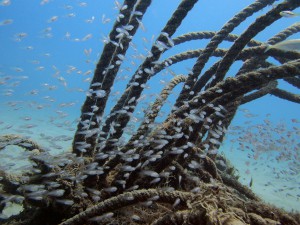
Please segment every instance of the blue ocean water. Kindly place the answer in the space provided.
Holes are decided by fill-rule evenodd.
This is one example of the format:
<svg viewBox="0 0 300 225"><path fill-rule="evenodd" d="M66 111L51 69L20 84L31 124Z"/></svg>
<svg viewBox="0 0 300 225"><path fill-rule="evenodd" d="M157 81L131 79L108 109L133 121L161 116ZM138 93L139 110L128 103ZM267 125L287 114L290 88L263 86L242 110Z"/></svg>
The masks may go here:
<svg viewBox="0 0 300 225"><path fill-rule="evenodd" d="M25 1L17 0L1 0L0 5L0 105L0 135L16 134L28 137L49 149L53 155L71 149L72 138L76 130L81 107L85 99L94 70L103 48L106 39L118 14L118 7L121 1L105 0L94 1L38 0ZM268 95L262 98L242 106L238 112L220 150L229 158L239 171L241 182L247 185L253 179L252 189L261 197L271 203L289 210L298 210L300 206L300 163L300 125L300 105ZM127 82L146 56L157 36L181 1L177 0L155 0L146 13L118 74L106 108L106 116L125 89ZM173 36L175 37L192 31L218 31L228 20L245 7L253 2L249 0L223 0L209 1L199 1ZM130 123L131 125L124 138L128 138L142 119L150 103L154 101L166 83L176 74L188 74L195 62L195 58L169 67L158 74L149 81ZM257 35L254 39L264 42L285 28L298 21L300 17L282 18ZM170 49L163 55L163 59L186 50L204 48L209 40L198 40L185 43ZM15 163L25 155L12 154L11 145L9 150L0 152L2 156L1 168L14 170L20 163ZM156 122L160 123L166 117L182 87L178 84L162 109ZM234 30L233 34L240 34L258 17L274 6L270 5L268 8L253 15ZM299 90L280 81L279 87L300 95ZM241 66L241 62L236 62L227 74L232 77ZM228 48L232 43L224 43L220 44L220 48ZM213 57L207 64L206 70L215 62ZM290 39L299 38L299 34L294 34Z"/></svg>

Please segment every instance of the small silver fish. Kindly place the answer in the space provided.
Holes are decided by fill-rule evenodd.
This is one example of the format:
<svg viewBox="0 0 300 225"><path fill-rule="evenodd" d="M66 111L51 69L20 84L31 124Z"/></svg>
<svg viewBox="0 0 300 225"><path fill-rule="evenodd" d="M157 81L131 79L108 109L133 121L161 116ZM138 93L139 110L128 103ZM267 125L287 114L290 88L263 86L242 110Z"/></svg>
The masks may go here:
<svg viewBox="0 0 300 225"><path fill-rule="evenodd" d="M282 17L291 18L296 17L300 15L299 13L295 13L291 11L282 11L279 13Z"/></svg>
<svg viewBox="0 0 300 225"><path fill-rule="evenodd" d="M300 52L300 39L291 39L293 40L288 40L280 42L274 45L268 45L264 52L266 52L271 49L277 49L287 51L295 51Z"/></svg>

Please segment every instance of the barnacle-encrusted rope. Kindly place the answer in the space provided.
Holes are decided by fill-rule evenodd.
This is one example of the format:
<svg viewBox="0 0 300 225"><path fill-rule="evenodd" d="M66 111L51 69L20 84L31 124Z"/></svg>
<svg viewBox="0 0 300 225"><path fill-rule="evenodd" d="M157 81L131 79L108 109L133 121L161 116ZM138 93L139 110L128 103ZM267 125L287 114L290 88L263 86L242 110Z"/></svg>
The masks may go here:
<svg viewBox="0 0 300 225"><path fill-rule="evenodd" d="M260 67L265 68L263 67L268 67L266 61L267 57L268 59L268 54L263 54L255 57L249 57L244 63L236 75L237 76L247 72L252 71ZM267 94L273 91L280 90L276 88L277 84L278 83L274 81L272 82L271 82L266 86L262 88L256 92L250 94L241 99L240 105L245 103L256 99L262 97ZM270 39L268 41L269 44L275 44L284 40L289 36L294 34L295 33L299 32L300 27L300 23L296 23L282 31ZM295 103L297 100L296 96L291 93L286 93L285 91L285 94L277 96L278 97L286 98L288 99L292 99ZM289 60L286 58L282 58L285 56L281 55L273 56L273 57L282 63L286 62ZM289 81L293 84L296 78L292 77L293 78L284 78L285 81L289 82ZM233 115L234 115L239 105L238 103L234 112L232 111ZM228 127L231 121L227 121L227 122ZM288 54L283 54L286 55ZM284 92L279 92L282 93Z"/></svg>
<svg viewBox="0 0 300 225"><path fill-rule="evenodd" d="M7 146L11 145L15 145L30 151L34 150L38 150L39 152L43 152L45 151L44 148L35 142L27 138L25 138L19 135L15 135L11 134L10 135L6 135L0 136L0 150L4 149Z"/></svg>
<svg viewBox="0 0 300 225"><path fill-rule="evenodd" d="M210 87L215 85L224 78L230 67L240 52L250 40L260 32L277 20L281 17L280 12L286 10L292 10L300 6L300 2L298 1L292 0L287 3L283 3L278 5L267 13L267 14L260 17L256 19L256 21L249 26L246 31L242 33L238 39L237 39L223 58L221 62L215 75L217 77L211 82Z"/></svg>
<svg viewBox="0 0 300 225"><path fill-rule="evenodd" d="M183 82L186 80L186 76L182 75L178 75L171 80L161 92L159 96L146 113L144 121L140 126L137 131L135 135L133 135L126 145L120 150L124 153L129 150L139 146L142 143L139 143L139 139L143 142L146 137L146 134L149 129L149 125L152 124L157 116L160 109L167 98L171 92L178 84ZM115 156L117 157L110 159L107 163L106 161L105 167L108 167L110 171L111 170L120 162L121 158L120 156ZM101 179L105 179L105 173L101 178ZM138 142L135 144L133 143Z"/></svg>
<svg viewBox="0 0 300 225"><path fill-rule="evenodd" d="M278 83L277 81L271 81L268 85L261 88L257 91L253 93L251 93L245 96L241 99L241 103L239 104L244 104L257 99L262 97L268 94L277 87Z"/></svg>
<svg viewBox="0 0 300 225"><path fill-rule="evenodd" d="M206 117L209 117L213 112L210 108L209 103L213 105L226 105L238 98L251 91L274 80L295 75L300 72L300 60L295 60L280 66L276 66L248 73L235 78L228 78L214 87L209 89L203 93L196 96L186 104L170 115L166 123L159 129L164 131L166 135L173 135L170 133L176 125L177 121L184 117L184 113L188 112L192 110L197 110L199 112L203 111L207 112ZM187 139L183 137L173 141L176 143L170 144L170 143L164 146L163 156L154 162L149 162L147 169L159 173L170 165L179 155L170 155L168 150L172 146L181 146L187 143ZM135 185L135 181L139 180L138 171L131 171L126 183L126 188ZM188 134L188 130L186 130L186 124L190 124L190 118L185 118L180 122L183 129L182 131L184 134ZM156 145L157 138L154 136L153 140L151 140L149 145L143 146L144 152L148 149ZM137 183L141 186L147 186L151 182L151 178L145 178L142 183ZM145 159L139 159L138 162L141 164L145 162ZM138 161L136 160L130 164L134 166ZM205 104L200 100L205 98L206 102ZM117 187L119 191L124 188L120 187ZM222 93L221 93L216 90L222 90ZM120 175L115 178L119 179ZM120 171L120 174L125 173Z"/></svg>
<svg viewBox="0 0 300 225"><path fill-rule="evenodd" d="M300 96L299 94L295 94L278 88L271 90L270 94L271 94L282 99L284 99L292 102L299 103L300 103Z"/></svg>
<svg viewBox="0 0 300 225"><path fill-rule="evenodd" d="M263 65L269 54L262 54L264 55L252 57L245 61L243 65L240 69L236 75L237 76L243 73L248 72L259 67L263 67ZM300 24L299 22L290 26L274 36L267 41L267 43L273 45L286 39L290 36L300 31ZM277 57L275 56L276 59L281 58L279 59L284 59L281 57ZM283 61L282 63L285 62L287 61Z"/></svg>
<svg viewBox="0 0 300 225"><path fill-rule="evenodd" d="M176 199L180 199L182 205L187 202L186 201L192 198L193 194L188 192L176 191L165 191L154 189L143 190L138 190L122 194L103 201L100 203L90 208L89 208L73 217L61 223L60 225L70 225L81 224L85 221L92 217L116 210L126 206L133 205L142 202L146 201L150 198L155 196L159 196L157 202L161 202L173 204Z"/></svg>
<svg viewBox="0 0 300 225"><path fill-rule="evenodd" d="M196 63L193 68L192 72L189 76L186 82L187 87L193 87L195 82L195 81L203 69L208 60L212 54L218 46L228 35L236 27L248 17L252 16L256 12L262 9L268 5L273 3L276 0L259 0L254 3L250 5L234 16L230 21L225 24L221 30L217 32L217 33L211 40L204 50L204 51L198 58ZM178 106L182 105L184 100L190 99L194 96L189 95L190 90L187 88L183 88L177 100L175 105Z"/></svg>
<svg viewBox="0 0 300 225"><path fill-rule="evenodd" d="M139 1L135 9L139 11L142 14L135 14L131 16L136 2L137 0L134 1L126 0L123 5L127 5L127 9L122 7L120 11L124 16L120 18L116 21L110 34L108 44L107 42L95 70L93 79L90 86L90 96L87 97L82 107L81 114L81 121L88 121L88 130L85 128L87 125L82 122L79 122L73 142L73 151L78 155L93 155L93 150L96 142L97 132L86 139L84 131L89 130L98 129L100 125L101 119L100 119L105 109L105 106L115 78L121 64L115 63L119 60L123 60L117 55L124 55L129 46L131 39L125 35L121 39L119 44L118 34L120 34L117 29L127 29L122 27L130 25L131 26L127 31L129 36L133 36L137 30L139 25L137 19L141 19L146 10L150 4L152 0ZM79 150L76 145L76 142L82 142L84 141L90 146L85 148L87 150L85 153ZM93 115L89 115L92 110ZM90 107L94 106L94 108Z"/></svg>
<svg viewBox="0 0 300 225"><path fill-rule="evenodd" d="M147 133L149 129L149 125L152 124L157 116L160 109L167 98L173 89L180 83L185 81L186 80L186 76L180 75L178 75L171 80L161 92L159 96L150 108L146 113L144 120L138 129L135 135L132 136L128 142L121 150L122 153L126 153L128 151L132 149L134 149L143 142L146 137ZM105 173L101 176L99 178L100 182L104 182L107 176L109 171L113 170L117 164L119 164L122 159L121 160L120 154L110 159L105 163L104 169ZM96 161L101 162L101 159Z"/></svg>
<svg viewBox="0 0 300 225"><path fill-rule="evenodd" d="M154 72L152 76L153 76L158 73L162 70L167 67L175 64L179 62L193 58L199 57L203 51L203 49L199 49L195 50L191 50L184 52L171 56L155 66L154 68ZM214 74L217 68L217 67L221 60L217 62L205 72L203 76L202 75L198 81L197 81L192 90L196 93L200 91L206 83L212 76L212 71ZM250 57L258 57L257 55L261 54L263 50L264 47L253 47L246 49L242 50L236 60L242 60L244 61ZM228 50L226 49L216 49L212 55L213 56L218 57L222 57L226 54ZM271 66L272 64L266 62L262 62L262 66L265 67ZM290 59L295 59L295 54L291 55L287 55L289 60Z"/></svg>
<svg viewBox="0 0 300 225"><path fill-rule="evenodd" d="M267 43L273 45L279 42L286 40L286 39L294 34L298 33L300 30L300 22L296 22L298 23L295 23L285 29L277 34L273 37L268 40Z"/></svg>
<svg viewBox="0 0 300 225"><path fill-rule="evenodd" d="M203 39L210 39L214 37L217 33L218 32L208 31L204 31L200 32L192 32L173 38L174 45L176 45L189 41ZM226 41L234 42L238 37L238 35L233 34L229 34L223 39ZM260 42L255 40L251 40L247 45L250 47L258 46L262 43Z"/></svg>
<svg viewBox="0 0 300 225"><path fill-rule="evenodd" d="M294 60L279 66L274 66L264 69L247 73L235 78L228 78L221 82L217 85L211 88L199 95L194 97L193 101L189 101L189 110L199 108L204 105L214 100L214 99L223 95L227 92L232 92L232 94L240 93L238 94L241 95L253 90L258 87L271 81L277 79L281 79L287 77L291 77L300 74L300 59ZM176 115L182 115L188 108L184 106L178 110L173 113ZM203 99L207 100L205 104L200 101L195 101L195 98L199 100ZM218 88L222 90L222 94L217 92ZM222 105L222 101L218 104Z"/></svg>
<svg viewBox="0 0 300 225"><path fill-rule="evenodd" d="M210 116L209 112L213 113L209 108L208 103L215 105L226 105L233 101L237 98L257 88L274 80L295 75L300 72L300 60L297 60L284 64L281 66L276 66L261 70L248 73L240 76L236 78L228 78L214 87L209 89L200 95L196 96L191 100L189 101L187 105L181 107L170 116L166 121L171 121L164 126L163 127L166 132L167 136L174 125L175 127L175 122L172 121L177 121L178 118L184 118L184 113L194 109L198 109L198 112L204 111L207 112L206 117ZM160 172L170 164L177 156L167 154L168 152L164 150L165 154L161 160L157 160L154 164L156 164L155 169L156 172ZM185 144L187 140L182 138L176 141L181 141L180 145ZM189 120L187 117L181 124L187 124ZM205 99L206 103L204 105L201 99ZM222 93L216 92L221 88Z"/></svg>
<svg viewBox="0 0 300 225"><path fill-rule="evenodd" d="M121 109L125 106L130 106L129 112L133 112L134 108L137 103L136 99L137 100L140 96L143 90L143 86L147 81L153 72L151 71L152 63L158 60L165 49L160 49L156 44L152 46L151 51L151 57L147 57L143 63L139 67L130 80L126 90L110 113L110 115L103 126L102 131L105 133L100 136L106 138L108 135L111 125L113 121L119 125L114 127L115 133L111 135L110 139L120 138L123 132L124 127L126 126L130 118L127 114L117 114L116 112ZM197 0L183 0L175 11L157 39L156 43L160 42L164 43L168 46L168 40L175 32L180 25L187 14L193 7ZM140 85L134 86L130 85L134 82L136 82ZM133 97L136 100L132 101ZM165 36L168 35L168 38Z"/></svg>
<svg viewBox="0 0 300 225"><path fill-rule="evenodd" d="M300 78L294 77L290 78L284 78L285 81L297 88L300 89Z"/></svg>
<svg viewBox="0 0 300 225"><path fill-rule="evenodd" d="M268 58L268 54L261 54L263 55L258 55L254 57L249 57L244 63L236 75L237 76L247 72L255 70L260 67L264 68L269 66L266 60ZM257 91L241 98L240 99L240 103L236 105L236 109L231 111L232 116L231 119L233 119L235 113L239 105L240 105L264 96L272 91L280 90L276 88L277 84L277 81L271 81L268 85L263 87ZM282 31L267 41L270 44L275 44L284 40L289 36L295 33L299 32L300 27L300 23L296 23ZM284 54L274 56L273 57L282 63L286 62L289 60L282 55L288 55L280 51ZM284 93L287 95L279 95L283 98L292 99L295 103L297 100L296 96L291 93ZM284 78L285 81L290 82L294 85L296 77L289 78ZM231 122L231 120L227 120L224 124L228 127Z"/></svg>
<svg viewBox="0 0 300 225"><path fill-rule="evenodd" d="M187 77L183 75L178 75L171 80L161 92L158 97L147 112L146 113L144 120L137 131L135 135L133 136L132 137L128 143L129 145L133 143L133 142L141 137L141 135L145 135L145 134L149 128L149 124L152 124L157 116L160 110L167 98L171 93L172 90L180 83L185 82Z"/></svg>

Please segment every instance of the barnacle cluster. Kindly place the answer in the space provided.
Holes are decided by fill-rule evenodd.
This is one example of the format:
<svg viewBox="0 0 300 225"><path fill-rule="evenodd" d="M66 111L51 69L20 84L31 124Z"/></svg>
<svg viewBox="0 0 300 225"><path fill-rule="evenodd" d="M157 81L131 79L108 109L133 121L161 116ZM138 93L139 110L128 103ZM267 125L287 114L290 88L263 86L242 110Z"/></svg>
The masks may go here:
<svg viewBox="0 0 300 225"><path fill-rule="evenodd" d="M236 15L218 32L198 32L186 34L179 37L172 37L178 27L197 1L193 0L183 0L170 18L153 45L148 55L133 75L120 99L105 120L103 116L106 103L115 79L131 41L147 9L151 5L151 0L125 0L113 28L106 41L102 54L96 67L89 91L81 111L81 117L74 137L72 151L55 157L51 156L33 141L27 141L17 136L5 136L0 139L1 148L10 145L17 145L35 153L27 155L33 163L33 167L16 178L1 170L1 211L7 204L15 202L23 205L23 210L20 214L7 218L1 218L3 224L61 224L65 225L82 224L238 224L299 224L299 220L280 210L265 204L249 189L238 182L232 168L221 170L226 160L216 152L223 140L226 130L240 105L270 93L281 98L300 103L299 96L277 88L276 79L283 79L299 88L300 61L298 52L285 52L274 49L264 53L266 46L253 39L255 35L280 18L279 13L284 10L292 10L300 6L300 2L296 0L286 1L276 5L266 14L258 18L239 36L231 34L231 31L249 16L276 1L274 0L257 0ZM131 138L121 145L119 141L135 108L147 81L168 66L191 58L198 58L191 72L186 75L177 75L162 91L159 97L146 112L144 120ZM171 57L161 62L159 60L163 53L174 46L184 42L205 38L210 39L209 44L203 49L188 51ZM154 121L172 89L179 83L185 83L172 111L161 125L154 126ZM269 40L270 45L276 43L299 31L300 27L299 23L291 26ZM235 77L225 78L231 64L237 60L243 60L243 65ZM202 71L206 63L211 56L221 57L208 70ZM218 45L225 40L234 42L229 49L217 49ZM276 66L266 61L268 55L276 58L281 64Z"/></svg>

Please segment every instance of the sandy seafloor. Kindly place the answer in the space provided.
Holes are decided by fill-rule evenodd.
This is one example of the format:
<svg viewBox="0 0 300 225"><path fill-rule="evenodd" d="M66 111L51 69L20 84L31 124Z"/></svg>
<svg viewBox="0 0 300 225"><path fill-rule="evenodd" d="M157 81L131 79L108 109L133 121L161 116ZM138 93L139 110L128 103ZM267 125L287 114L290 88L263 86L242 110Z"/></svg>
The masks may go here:
<svg viewBox="0 0 300 225"><path fill-rule="evenodd" d="M299 174L285 174L279 177L275 174L275 168L277 172L286 167L285 162L279 163L275 160L271 160L274 156L270 153L263 154L256 160L248 158L249 152L237 150L232 146L228 144L220 149L238 170L242 184L249 185L252 176L253 182L251 189L260 197L267 202L283 208L289 211L299 211L300 205L300 183ZM60 119L56 118L52 122L47 115L47 110L33 114L33 111L19 110L5 110L1 109L1 114L0 135L11 134L19 134L22 136L29 136L32 140L36 142L41 146L48 148L53 155L70 150L72 139L77 123L75 117L70 120L68 116ZM0 152L0 164L2 169L5 168L12 172L21 166L24 166L24 151L20 148L16 146L10 146ZM63 135L69 137L67 141L49 141L49 139ZM11 213L18 210L19 206L14 206L4 212L9 215ZM23 121L19 119L29 115L33 118L29 121ZM37 126L27 129L22 128L26 124L33 124ZM64 122L68 120L67 125L61 126ZM246 161L250 162L250 166L245 164ZM56 149L52 146L55 142ZM20 134L20 131L25 132Z"/></svg>

